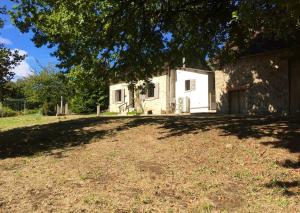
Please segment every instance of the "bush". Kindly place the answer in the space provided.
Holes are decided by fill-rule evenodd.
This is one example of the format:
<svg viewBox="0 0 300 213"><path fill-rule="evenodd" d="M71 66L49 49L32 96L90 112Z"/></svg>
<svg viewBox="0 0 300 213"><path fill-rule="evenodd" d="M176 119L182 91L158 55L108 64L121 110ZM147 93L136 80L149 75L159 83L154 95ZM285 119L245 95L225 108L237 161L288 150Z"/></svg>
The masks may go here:
<svg viewBox="0 0 300 213"><path fill-rule="evenodd" d="M0 116L5 117L17 116L19 113L8 107L2 107L2 109L0 109Z"/></svg>
<svg viewBox="0 0 300 213"><path fill-rule="evenodd" d="M118 113L116 112L112 112L106 111L108 112L102 112L101 115L112 116L118 115Z"/></svg>
<svg viewBox="0 0 300 213"><path fill-rule="evenodd" d="M142 112L132 111L130 112L128 112L127 115L131 115L138 116L142 114Z"/></svg>
<svg viewBox="0 0 300 213"><path fill-rule="evenodd" d="M25 114L31 115L32 114L42 114L41 109L27 109Z"/></svg>

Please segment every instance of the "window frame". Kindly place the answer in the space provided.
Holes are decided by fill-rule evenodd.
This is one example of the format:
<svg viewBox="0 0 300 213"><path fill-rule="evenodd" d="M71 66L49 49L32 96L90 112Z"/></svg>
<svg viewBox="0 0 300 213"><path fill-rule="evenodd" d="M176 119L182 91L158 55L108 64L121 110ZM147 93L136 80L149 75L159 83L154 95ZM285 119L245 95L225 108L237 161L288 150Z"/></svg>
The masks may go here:
<svg viewBox="0 0 300 213"><path fill-rule="evenodd" d="M192 80L189 79L185 80L185 92L191 91L191 81ZM188 83L188 90L187 87L187 81Z"/></svg>
<svg viewBox="0 0 300 213"><path fill-rule="evenodd" d="M147 99L150 99L155 98L155 85L154 85L152 86L151 86L148 88L146 92L147 92ZM149 96L149 91L152 91L152 95L151 93L152 96Z"/></svg>
<svg viewBox="0 0 300 213"><path fill-rule="evenodd" d="M121 103L122 101L122 89L118 89L116 90L115 91L115 102L117 103Z"/></svg>

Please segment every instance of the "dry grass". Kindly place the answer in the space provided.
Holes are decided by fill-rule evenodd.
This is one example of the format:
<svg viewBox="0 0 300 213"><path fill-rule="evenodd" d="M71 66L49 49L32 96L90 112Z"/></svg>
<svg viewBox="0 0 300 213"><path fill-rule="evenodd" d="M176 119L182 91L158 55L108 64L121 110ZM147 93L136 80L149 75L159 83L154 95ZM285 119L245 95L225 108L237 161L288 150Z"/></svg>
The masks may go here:
<svg viewBox="0 0 300 213"><path fill-rule="evenodd" d="M103 212L295 212L300 211L300 158L300 125L298 121L262 117L250 118L220 117L220 116L203 116L120 118L88 118L31 127L27 127L0 132L0 212L45 212L49 211L68 212L94 211Z"/></svg>
<svg viewBox="0 0 300 213"><path fill-rule="evenodd" d="M33 115L29 115L10 117L0 118L0 131L8 130L11 129L21 127L29 126L46 124L76 119L80 118L93 117L90 115L78 115L58 116L43 116L39 114L31 114Z"/></svg>

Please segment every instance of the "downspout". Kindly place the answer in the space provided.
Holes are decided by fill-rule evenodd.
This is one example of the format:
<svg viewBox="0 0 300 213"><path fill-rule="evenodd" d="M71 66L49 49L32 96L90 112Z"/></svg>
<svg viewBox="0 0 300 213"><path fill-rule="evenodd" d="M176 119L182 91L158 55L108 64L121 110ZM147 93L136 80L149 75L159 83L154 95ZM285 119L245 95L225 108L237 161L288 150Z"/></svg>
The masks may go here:
<svg viewBox="0 0 300 213"><path fill-rule="evenodd" d="M291 81L291 60L290 58L286 59L288 60L288 94L289 92L288 99L289 97L288 104L288 113L290 116L292 112L290 111L292 111L291 108L291 97L292 99L291 94L291 90L292 90L291 86L292 88Z"/></svg>
<svg viewBox="0 0 300 213"><path fill-rule="evenodd" d="M168 69L168 88L169 86L168 91L169 91L168 94L169 92L168 97L168 113L170 113L171 109L171 84L170 86L171 82L171 75L169 65L167 69Z"/></svg>

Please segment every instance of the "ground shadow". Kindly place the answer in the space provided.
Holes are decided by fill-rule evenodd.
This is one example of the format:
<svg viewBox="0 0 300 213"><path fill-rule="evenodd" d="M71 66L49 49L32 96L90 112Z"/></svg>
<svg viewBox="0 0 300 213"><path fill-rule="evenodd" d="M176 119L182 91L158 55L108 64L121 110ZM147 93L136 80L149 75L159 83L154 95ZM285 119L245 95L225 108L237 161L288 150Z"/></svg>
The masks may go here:
<svg viewBox="0 0 300 213"><path fill-rule="evenodd" d="M147 118L143 118L131 120L126 124L118 128L119 131L130 128L133 128L143 124L152 125L158 125L161 131L161 135L158 139L163 141L165 139L179 136L187 134L196 134L200 132L208 131L214 129L220 129L220 136L235 136L241 139L246 139L251 138L258 139L265 138L269 140L268 138L273 138L273 141L262 141L261 144L270 147L278 149L285 149L292 153L299 155L298 161L288 159L284 159L276 164L291 169L300 169L300 119L274 116L232 116L201 114L203 115L183 116L178 116ZM285 195L289 196L296 195L292 189L300 187L299 181L278 181L274 184L272 179L269 184L265 186L269 188L282 188Z"/></svg>
<svg viewBox="0 0 300 213"><path fill-rule="evenodd" d="M289 196L300 195L300 191L295 192L291 190L294 189L299 189L300 187L300 181L279 181L275 180L277 181L272 181L265 186L268 188L277 188L282 190L284 195Z"/></svg>
<svg viewBox="0 0 300 213"><path fill-rule="evenodd" d="M300 124L299 119L282 117L268 116L228 116L213 114L201 114L199 115L175 116L129 117L110 129L96 128L86 128L98 126L116 121L118 119L123 119L122 117L98 118L90 118L80 119L30 127L18 128L2 132L0 132L0 159L22 156L29 156L41 152L50 152L55 149L68 149L74 147L83 145L91 142L93 138L102 138L105 136L111 136L119 132L137 127L143 125L155 125L160 132L158 140L163 141L168 138L176 137L188 134L194 134L215 129L220 130L220 136L235 136L241 139L253 138L256 139L272 137L274 140L261 142L264 146L275 148L288 150L290 153L299 154L299 161L289 159L285 159L277 163L281 166L292 169L300 169ZM294 182L284 182L284 187L294 187ZM270 183L267 187L280 187L279 185L275 185ZM295 183L299 186L299 182Z"/></svg>
<svg viewBox="0 0 300 213"><path fill-rule="evenodd" d="M19 128L12 129L7 131L0 132L0 159L10 158L14 157L23 156L30 156L40 152L49 152L55 149L61 149L71 148L77 146L83 145L90 142L94 137L100 138L111 133L110 130L82 129L86 127L101 125L109 122L109 118L85 118L79 119L66 121L62 121L55 123Z"/></svg>
<svg viewBox="0 0 300 213"><path fill-rule="evenodd" d="M286 149L292 153L300 153L300 120L296 118L292 118L273 116L228 116L213 114L199 114L201 115L183 116L155 117L149 117L130 120L129 122L122 126L118 127L118 131L139 126L144 124L151 125L158 125L162 135L157 139L162 140L168 138L180 136L186 134L195 134L213 129L217 129L221 130L220 136L235 136L241 139L253 138L257 139L270 137L276 140L262 142L261 144L275 148ZM287 159L281 162L281 166L295 169L300 168L300 159L296 162Z"/></svg>

